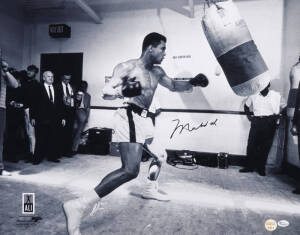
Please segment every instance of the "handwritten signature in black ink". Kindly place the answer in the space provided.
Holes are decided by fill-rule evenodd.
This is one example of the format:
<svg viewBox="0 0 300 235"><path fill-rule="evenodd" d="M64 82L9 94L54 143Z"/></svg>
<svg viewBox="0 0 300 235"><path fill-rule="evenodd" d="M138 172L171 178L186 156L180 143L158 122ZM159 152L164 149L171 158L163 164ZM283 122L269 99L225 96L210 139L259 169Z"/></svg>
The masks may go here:
<svg viewBox="0 0 300 235"><path fill-rule="evenodd" d="M175 119L171 121L177 122L175 127L170 137L171 140L172 138L178 129L178 133L180 134L185 130L191 132L199 129L203 127L207 127L208 125L212 126L216 126L217 124L218 119L214 119L216 120L210 122L206 121L207 122L201 122L198 126L192 127L191 128L190 123L182 124L180 124L180 119Z"/></svg>

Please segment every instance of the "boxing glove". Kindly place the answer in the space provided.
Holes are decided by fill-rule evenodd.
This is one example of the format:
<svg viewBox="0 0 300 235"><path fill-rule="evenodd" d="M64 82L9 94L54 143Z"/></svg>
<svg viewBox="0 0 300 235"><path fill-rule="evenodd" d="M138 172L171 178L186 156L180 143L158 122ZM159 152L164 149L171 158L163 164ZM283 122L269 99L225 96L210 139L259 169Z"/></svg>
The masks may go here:
<svg viewBox="0 0 300 235"><path fill-rule="evenodd" d="M133 97L141 95L142 88L140 82L138 81L126 81L128 82L124 82L122 88L122 95L125 97Z"/></svg>
<svg viewBox="0 0 300 235"><path fill-rule="evenodd" d="M207 78L204 74L201 73L197 75L193 78L189 80L190 84L194 86L198 86L205 87L207 86L209 82Z"/></svg>

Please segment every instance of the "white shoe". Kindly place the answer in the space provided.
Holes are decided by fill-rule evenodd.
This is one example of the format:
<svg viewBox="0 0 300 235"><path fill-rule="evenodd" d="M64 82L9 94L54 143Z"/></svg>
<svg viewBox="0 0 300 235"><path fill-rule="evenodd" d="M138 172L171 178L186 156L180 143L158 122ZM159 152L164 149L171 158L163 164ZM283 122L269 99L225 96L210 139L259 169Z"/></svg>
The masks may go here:
<svg viewBox="0 0 300 235"><path fill-rule="evenodd" d="M69 201L63 204L63 208L67 219L67 228L69 235L81 235L80 230L80 224L85 212L94 204L93 209L90 213L90 215L93 215L98 209L98 203L100 208L100 199L98 195L97 195L95 191L92 191L85 194L81 197L77 199Z"/></svg>
<svg viewBox="0 0 300 235"><path fill-rule="evenodd" d="M67 219L67 226L68 234L71 235L81 235L80 230L80 225L81 219L83 216L84 209L80 203L80 199L75 199L77 200L72 200L67 202L63 204L63 208Z"/></svg>
<svg viewBox="0 0 300 235"><path fill-rule="evenodd" d="M13 175L9 172L5 170L2 170L0 175L3 176L10 176Z"/></svg>
<svg viewBox="0 0 300 235"><path fill-rule="evenodd" d="M161 201L170 201L169 197L165 194L160 193L158 190L158 186L157 181L153 181L147 180L146 186L142 196L142 198L147 199L151 199Z"/></svg>

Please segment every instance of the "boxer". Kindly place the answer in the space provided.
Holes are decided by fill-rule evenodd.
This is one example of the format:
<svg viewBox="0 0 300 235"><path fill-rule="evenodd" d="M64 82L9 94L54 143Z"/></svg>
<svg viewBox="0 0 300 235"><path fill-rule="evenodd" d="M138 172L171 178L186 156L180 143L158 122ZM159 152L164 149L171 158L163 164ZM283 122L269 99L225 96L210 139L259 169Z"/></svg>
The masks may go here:
<svg viewBox="0 0 300 235"><path fill-rule="evenodd" d="M144 38L141 57L137 59L133 59L119 64L114 68L112 77L103 89L103 98L110 100L119 98L124 99L124 106L118 109L114 115L115 130L114 142L119 142L122 166L104 177L94 190L81 196L80 198L64 203L63 207L67 218L67 225L69 234L80 234L80 221L86 209L91 207L93 215L99 206L100 198L103 198L121 185L137 177L139 173L143 144L151 132L153 132L153 124L150 117L153 114L148 111L158 84L163 86L174 92L193 90L193 86L199 86L204 87L208 85L208 80L205 75L200 74L193 78L183 81L177 81L168 77L163 69L159 66L165 57L166 43L166 37L157 33L150 33ZM143 198L165 201L169 199L165 196L157 191L157 180L163 159L165 155L164 151L158 151L150 166L146 192L143 194Z"/></svg>

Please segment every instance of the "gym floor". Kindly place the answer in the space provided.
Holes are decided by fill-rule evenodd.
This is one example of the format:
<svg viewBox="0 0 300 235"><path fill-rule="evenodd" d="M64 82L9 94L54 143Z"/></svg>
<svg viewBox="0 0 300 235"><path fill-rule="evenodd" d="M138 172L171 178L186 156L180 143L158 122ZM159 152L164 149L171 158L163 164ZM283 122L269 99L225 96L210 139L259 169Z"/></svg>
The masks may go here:
<svg viewBox="0 0 300 235"><path fill-rule="evenodd" d="M162 168L160 179L160 189L169 194L171 202L162 202L142 199L141 194L146 177L149 162L141 163L141 171L138 178L122 186L106 197L102 199L101 209L92 217L87 217L82 221L81 228L82 234L92 235L105 234L133 235L138 234L178 234L223 235L270 234L271 232L265 228L265 223L269 218L276 221L285 220L290 224L286 227L279 226L271 233L276 234L296 235L300 234L300 196L291 194L296 182L287 176L268 172L266 177L262 177L255 173L242 174L237 171L241 167L231 166L227 169L212 168L200 166L195 170L179 169L166 164ZM65 217L62 208L62 202L75 198L83 192L93 188L106 174L120 166L120 158L111 156L77 155L72 158L62 158L60 163L43 162L39 165L34 165L22 162L16 163L6 163L6 168L12 172L13 176L0 178L0 235L17 234L27 235L58 234L67 234ZM24 192L35 193L35 215L43 218L35 222L19 222L22 208L22 196Z"/></svg>

